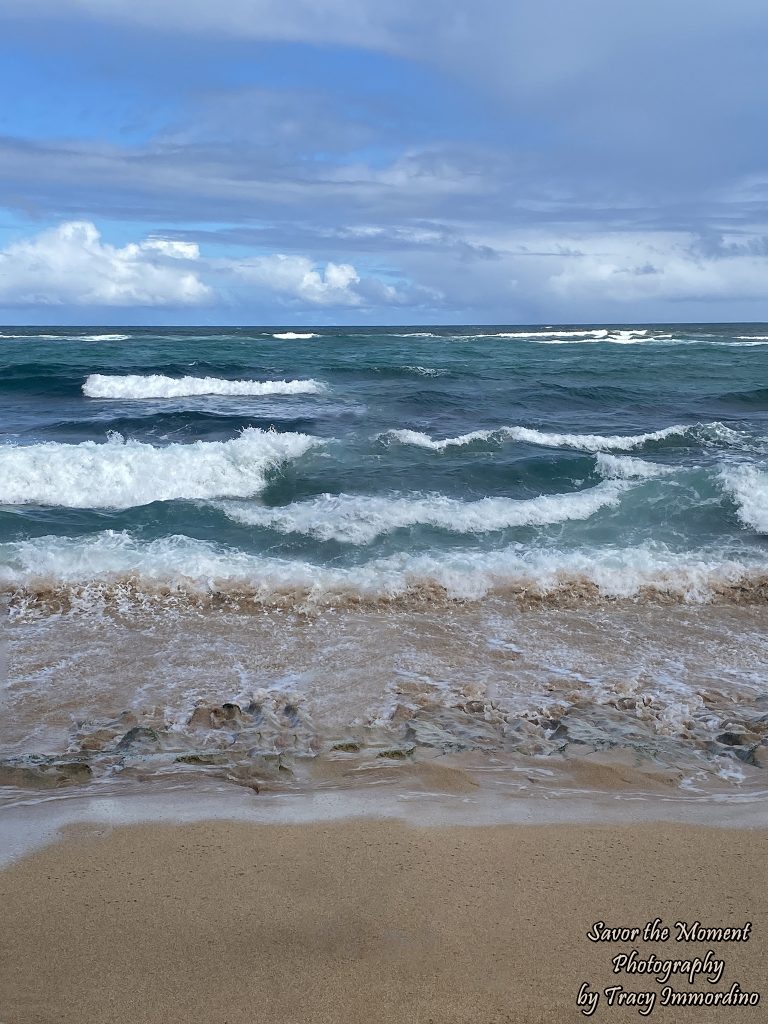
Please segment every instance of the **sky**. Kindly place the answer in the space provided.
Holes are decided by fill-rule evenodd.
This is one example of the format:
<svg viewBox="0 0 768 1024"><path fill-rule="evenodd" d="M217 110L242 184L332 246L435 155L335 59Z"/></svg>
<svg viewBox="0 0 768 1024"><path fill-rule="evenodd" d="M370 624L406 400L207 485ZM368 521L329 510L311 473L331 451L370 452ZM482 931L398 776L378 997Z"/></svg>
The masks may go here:
<svg viewBox="0 0 768 1024"><path fill-rule="evenodd" d="M9 324L481 324L768 321L768 3L752 0L352 0L3 0L0 15L0 321Z"/></svg>

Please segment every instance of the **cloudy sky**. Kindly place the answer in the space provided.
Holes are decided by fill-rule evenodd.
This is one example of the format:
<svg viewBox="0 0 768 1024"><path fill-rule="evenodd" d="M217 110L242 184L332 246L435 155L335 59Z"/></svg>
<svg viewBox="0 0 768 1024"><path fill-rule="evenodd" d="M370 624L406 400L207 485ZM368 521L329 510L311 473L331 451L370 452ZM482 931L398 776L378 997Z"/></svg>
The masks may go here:
<svg viewBox="0 0 768 1024"><path fill-rule="evenodd" d="M0 318L6 323L190 324L475 323L768 320L768 4L763 0L248 0L3 0L0 14Z"/></svg>

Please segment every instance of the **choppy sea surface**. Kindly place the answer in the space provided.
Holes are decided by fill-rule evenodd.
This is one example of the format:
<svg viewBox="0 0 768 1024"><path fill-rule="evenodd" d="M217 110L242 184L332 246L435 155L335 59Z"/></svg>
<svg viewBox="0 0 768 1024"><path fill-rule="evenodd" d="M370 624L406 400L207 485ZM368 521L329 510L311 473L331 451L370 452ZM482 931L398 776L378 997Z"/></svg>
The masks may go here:
<svg viewBox="0 0 768 1024"><path fill-rule="evenodd" d="M0 734L0 795L151 779L228 779L255 789L346 786L408 778L413 785L462 792L484 784L510 792L570 792L598 787L734 800L762 790L768 755L768 325L710 325L381 328L0 329L0 592L7 608Z"/></svg>

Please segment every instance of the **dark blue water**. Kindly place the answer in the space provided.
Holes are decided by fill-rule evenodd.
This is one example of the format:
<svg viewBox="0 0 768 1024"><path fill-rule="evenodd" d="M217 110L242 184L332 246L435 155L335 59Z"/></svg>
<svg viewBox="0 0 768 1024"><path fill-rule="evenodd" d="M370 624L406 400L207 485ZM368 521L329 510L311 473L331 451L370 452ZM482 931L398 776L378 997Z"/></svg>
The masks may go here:
<svg viewBox="0 0 768 1024"><path fill-rule="evenodd" d="M427 583L469 598L531 578L544 590L586 577L606 595L637 595L645 585L700 601L716 588L765 568L768 525L768 327L751 325L595 327L499 327L332 329L3 329L0 338L0 576L13 586L131 576L149 583L184 580L194 587L250 587L264 596L294 586L317 595L340 590L390 596Z"/></svg>

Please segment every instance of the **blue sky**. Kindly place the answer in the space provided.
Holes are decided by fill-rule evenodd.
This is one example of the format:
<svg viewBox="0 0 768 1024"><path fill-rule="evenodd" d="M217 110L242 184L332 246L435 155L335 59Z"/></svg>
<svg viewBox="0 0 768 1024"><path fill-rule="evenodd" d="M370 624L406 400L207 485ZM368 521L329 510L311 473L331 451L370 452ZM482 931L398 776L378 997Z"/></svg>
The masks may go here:
<svg viewBox="0 0 768 1024"><path fill-rule="evenodd" d="M339 0L4 0L0 19L0 318L7 323L191 324L474 323L768 320L768 138L764 129L768 74L768 9L762 0L647 0L641 5L604 0L476 0L470 2Z"/></svg>

